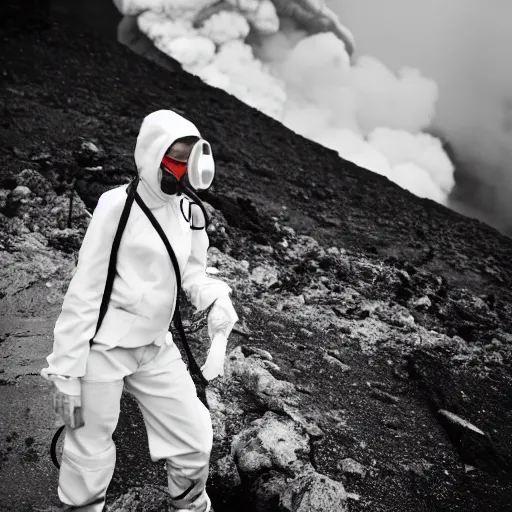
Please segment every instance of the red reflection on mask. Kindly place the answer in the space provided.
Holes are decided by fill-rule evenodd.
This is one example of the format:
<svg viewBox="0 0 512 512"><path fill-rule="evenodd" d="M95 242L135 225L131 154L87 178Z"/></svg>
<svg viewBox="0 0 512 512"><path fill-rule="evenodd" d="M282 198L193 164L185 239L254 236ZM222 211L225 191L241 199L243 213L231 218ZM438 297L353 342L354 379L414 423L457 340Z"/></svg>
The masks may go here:
<svg viewBox="0 0 512 512"><path fill-rule="evenodd" d="M168 156L164 156L162 160L162 164L165 170L174 176L175 176L178 181L181 181L187 170L187 161L178 160L174 158Z"/></svg>

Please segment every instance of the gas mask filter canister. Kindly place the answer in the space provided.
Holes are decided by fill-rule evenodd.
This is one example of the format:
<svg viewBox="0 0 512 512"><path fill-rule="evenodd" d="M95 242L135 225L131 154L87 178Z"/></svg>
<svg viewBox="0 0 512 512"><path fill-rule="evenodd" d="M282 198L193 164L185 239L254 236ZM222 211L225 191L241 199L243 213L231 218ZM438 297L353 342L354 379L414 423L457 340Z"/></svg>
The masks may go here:
<svg viewBox="0 0 512 512"><path fill-rule="evenodd" d="M205 139L200 139L193 147L188 159L187 170L188 181L194 190L207 190L211 185L215 175L215 165L210 145Z"/></svg>
<svg viewBox="0 0 512 512"><path fill-rule="evenodd" d="M168 156L164 156L162 160L162 166L163 170L175 177L177 182L181 182L185 175L187 175L188 181L192 188L196 190L207 190L211 185L215 175L215 166L210 144L203 139L199 139L194 145L187 161L178 160Z"/></svg>

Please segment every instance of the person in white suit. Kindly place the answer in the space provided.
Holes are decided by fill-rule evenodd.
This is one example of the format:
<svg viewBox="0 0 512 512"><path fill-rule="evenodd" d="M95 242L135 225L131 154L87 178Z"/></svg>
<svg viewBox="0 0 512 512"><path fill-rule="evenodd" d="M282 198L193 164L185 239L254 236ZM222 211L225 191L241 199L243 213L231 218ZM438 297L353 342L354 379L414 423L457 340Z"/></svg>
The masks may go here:
<svg viewBox="0 0 512 512"><path fill-rule="evenodd" d="M58 489L58 494L65 510L96 512L104 510L106 492L114 471L116 451L112 436L118 421L123 387L136 398L143 414L152 461L166 460L169 492L173 506L178 510L197 512L211 512L211 502L205 488L213 439L211 418L208 410L198 398L195 386L168 329L175 310L177 283L174 268L162 240L140 207L134 202L118 249L117 266L110 302L100 328L94 335L105 284L113 240L127 196L127 184L101 194L80 249L77 267L63 301L62 310L55 325L53 351L47 358L48 366L41 371L43 376L54 383L54 407L66 426ZM211 149L194 124L171 110L159 110L144 118L136 143L135 160L139 176L137 191L166 234L178 260L183 290L198 312L213 305L208 315L208 331L211 343L206 363L201 369L207 381L222 375L227 339L238 318L230 297L232 290L227 284L206 274L207 251L209 243L202 212L179 187L191 172L196 174L188 182L197 181L201 169L193 168L201 158L201 146L211 156ZM185 214L191 210L193 219Z"/></svg>

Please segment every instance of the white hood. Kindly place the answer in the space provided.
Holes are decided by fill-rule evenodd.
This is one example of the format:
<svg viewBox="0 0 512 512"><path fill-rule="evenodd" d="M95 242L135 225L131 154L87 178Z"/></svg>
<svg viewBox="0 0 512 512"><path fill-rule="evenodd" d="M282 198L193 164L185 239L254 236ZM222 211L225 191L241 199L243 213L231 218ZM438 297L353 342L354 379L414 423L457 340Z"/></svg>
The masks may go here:
<svg viewBox="0 0 512 512"><path fill-rule="evenodd" d="M187 136L201 136L196 126L182 116L171 110L160 110L150 114L144 118L137 139L135 151L135 161L140 179L140 183L137 190L139 194L149 208L155 208L163 206L175 201L178 196L165 194L161 189L161 171L160 166L162 159L170 145L178 139Z"/></svg>

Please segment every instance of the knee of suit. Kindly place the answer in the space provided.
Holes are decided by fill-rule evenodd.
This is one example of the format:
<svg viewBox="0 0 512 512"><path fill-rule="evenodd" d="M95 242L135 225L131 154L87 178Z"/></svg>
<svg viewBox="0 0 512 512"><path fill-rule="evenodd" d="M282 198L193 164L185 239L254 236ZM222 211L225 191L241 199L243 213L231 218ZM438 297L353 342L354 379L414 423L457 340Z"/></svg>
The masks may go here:
<svg viewBox="0 0 512 512"><path fill-rule="evenodd" d="M109 469L114 467L116 462L116 448L113 441L108 448L100 452L92 453L85 451L73 449L76 447L64 446L62 457L63 462L69 462L72 466L81 471L99 471ZM63 463L61 466L61 472L62 472L64 465Z"/></svg>
<svg viewBox="0 0 512 512"><path fill-rule="evenodd" d="M99 436L95 438L87 437L81 434L79 429L75 431L66 432L66 435L63 449L64 453L72 454L75 456L83 458L93 458L99 460L113 453L115 458L115 445L111 437L107 436Z"/></svg>
<svg viewBox="0 0 512 512"><path fill-rule="evenodd" d="M213 445L213 436L211 432L207 432L201 440L202 441L198 444L197 451L197 456L199 460L204 460L206 464L208 463L211 453Z"/></svg>
<svg viewBox="0 0 512 512"><path fill-rule="evenodd" d="M202 435L195 438L190 444L191 451L185 456L181 457L180 463L185 466L201 467L202 466L208 464L213 445L213 434L211 425L207 425L203 430Z"/></svg>
<svg viewBox="0 0 512 512"><path fill-rule="evenodd" d="M203 435L200 440L199 448L199 452L205 456L203 457L209 458L212 450L213 444L213 428L210 415L208 413L207 417L203 431Z"/></svg>

